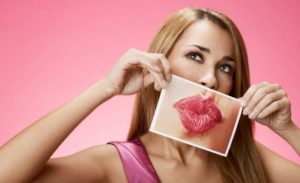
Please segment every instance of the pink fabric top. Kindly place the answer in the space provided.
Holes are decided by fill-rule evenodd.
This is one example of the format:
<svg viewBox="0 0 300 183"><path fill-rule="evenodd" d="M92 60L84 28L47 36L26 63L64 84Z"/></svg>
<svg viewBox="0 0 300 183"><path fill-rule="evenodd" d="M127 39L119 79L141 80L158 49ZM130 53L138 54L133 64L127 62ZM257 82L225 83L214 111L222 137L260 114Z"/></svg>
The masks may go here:
<svg viewBox="0 0 300 183"><path fill-rule="evenodd" d="M124 171L127 177L128 182L131 183L156 183L160 182L159 178L150 160L145 148L139 138L138 138L128 141L111 141L106 144L110 144L114 145L117 150L123 165Z"/></svg>

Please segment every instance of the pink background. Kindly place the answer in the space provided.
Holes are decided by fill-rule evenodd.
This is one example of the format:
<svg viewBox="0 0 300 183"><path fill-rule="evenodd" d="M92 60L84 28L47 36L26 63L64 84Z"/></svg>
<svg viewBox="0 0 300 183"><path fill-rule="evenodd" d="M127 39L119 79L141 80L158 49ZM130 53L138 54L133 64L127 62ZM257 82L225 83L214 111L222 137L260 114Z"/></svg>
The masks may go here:
<svg viewBox="0 0 300 183"><path fill-rule="evenodd" d="M234 20L240 29L245 39L249 54L252 83L267 81L279 83L285 88L292 103L293 120L300 126L300 114L296 112L300 107L298 90L300 86L298 65L300 61L298 54L300 46L299 25L300 13L299 8L300 4L298 0L280 1L271 0L262 2L258 0L248 1L233 0L229 1L204 0L176 1L172 0L158 1L142 1L138 0L130 1L59 1L55 0L43 1L17 1L1 0L0 5L0 82L1 86L0 95L0 144L4 143L21 130L56 107L78 95L85 89L103 77L121 55L128 49L132 47L142 50L146 50L154 34L160 25L170 14L179 9L187 6L210 7L223 12ZM68 155L91 146L105 143L110 140L120 140L125 139L129 124L134 98L133 96L116 96L99 107L79 125L63 143L52 157ZM270 148L289 159L300 164L300 159L290 146L285 141L265 127L257 125L256 138Z"/></svg>

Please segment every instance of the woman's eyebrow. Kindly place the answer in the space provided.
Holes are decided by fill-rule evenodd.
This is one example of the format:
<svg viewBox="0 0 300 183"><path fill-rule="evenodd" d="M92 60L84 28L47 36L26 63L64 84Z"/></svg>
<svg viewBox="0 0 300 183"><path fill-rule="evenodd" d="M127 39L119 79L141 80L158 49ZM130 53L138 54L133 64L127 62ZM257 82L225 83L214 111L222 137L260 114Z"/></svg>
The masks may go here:
<svg viewBox="0 0 300 183"><path fill-rule="evenodd" d="M207 48L199 45L190 45L188 46L193 46L198 48L200 50L205 52L210 53L210 49Z"/></svg>
<svg viewBox="0 0 300 183"><path fill-rule="evenodd" d="M204 52L210 53L211 52L210 49L202 46L193 44L194 45L189 45L187 46L192 46L196 47L200 50ZM231 61L235 62L235 58L234 60L232 57L228 56L224 56L222 60L227 61Z"/></svg>

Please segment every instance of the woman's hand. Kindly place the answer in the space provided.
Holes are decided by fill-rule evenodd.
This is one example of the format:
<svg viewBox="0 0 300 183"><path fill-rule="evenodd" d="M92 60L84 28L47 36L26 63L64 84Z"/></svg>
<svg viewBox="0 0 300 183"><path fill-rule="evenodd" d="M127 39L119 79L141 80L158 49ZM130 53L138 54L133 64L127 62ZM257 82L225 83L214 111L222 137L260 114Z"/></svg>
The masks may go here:
<svg viewBox="0 0 300 183"><path fill-rule="evenodd" d="M143 88L153 83L156 90L160 90L166 86L166 82L170 82L171 78L171 68L169 63L164 55L162 54L143 52L136 49L130 49L120 58L114 66L103 79L107 85L109 87L113 90L115 95L129 95L138 92Z"/></svg>
<svg viewBox="0 0 300 183"><path fill-rule="evenodd" d="M262 83L254 85L250 87L241 99L241 103L244 108L243 113L244 115L248 115L249 118L269 127L273 130L281 130L286 129L289 124L292 123L291 116L291 107L290 102L285 91L281 87L279 84L271 84L267 82L262 82Z"/></svg>

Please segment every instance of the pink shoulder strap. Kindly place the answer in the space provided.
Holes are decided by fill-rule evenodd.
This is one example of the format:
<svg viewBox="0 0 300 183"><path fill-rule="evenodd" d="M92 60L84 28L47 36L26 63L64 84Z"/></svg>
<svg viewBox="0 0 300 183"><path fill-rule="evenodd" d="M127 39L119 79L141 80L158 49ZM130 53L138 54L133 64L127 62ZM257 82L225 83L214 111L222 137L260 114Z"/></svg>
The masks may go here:
<svg viewBox="0 0 300 183"><path fill-rule="evenodd" d="M160 182L159 179L158 175L157 175L153 166L143 145L139 138L129 141L112 141L107 143L110 144L114 145L117 150L123 165L123 167L129 183L156 183Z"/></svg>

